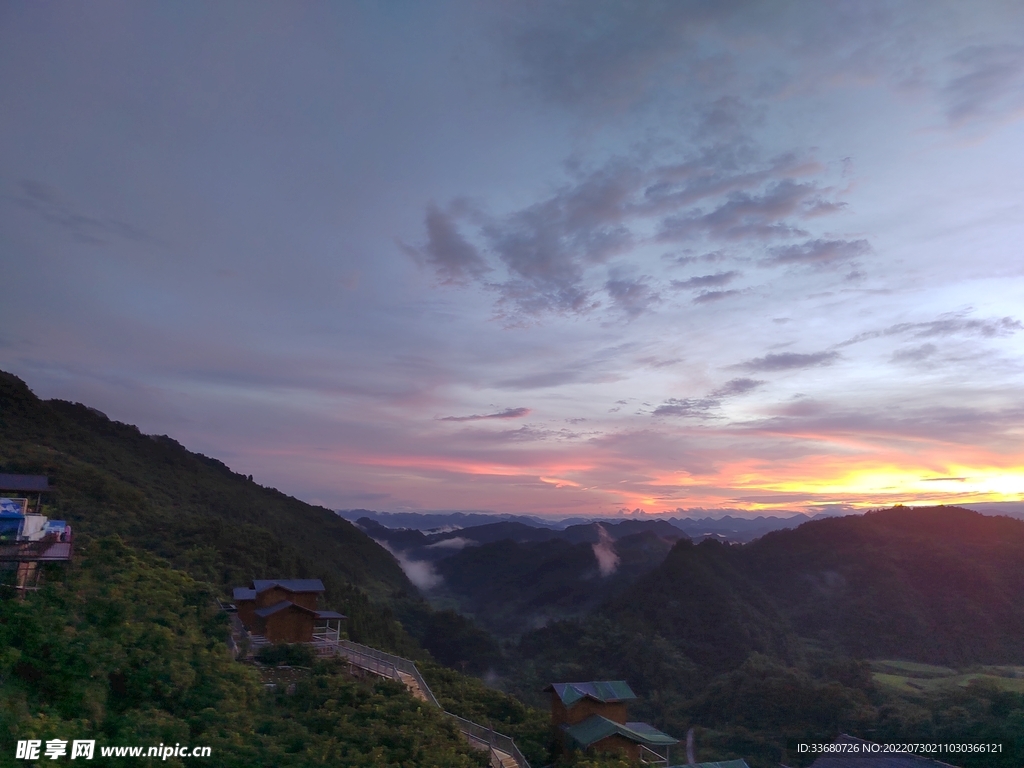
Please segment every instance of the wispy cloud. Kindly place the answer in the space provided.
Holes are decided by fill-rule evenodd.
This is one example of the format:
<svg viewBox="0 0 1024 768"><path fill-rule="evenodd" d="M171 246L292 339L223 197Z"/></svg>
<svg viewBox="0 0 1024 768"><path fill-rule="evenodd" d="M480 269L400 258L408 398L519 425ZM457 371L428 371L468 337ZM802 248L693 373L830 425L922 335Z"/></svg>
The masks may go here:
<svg viewBox="0 0 1024 768"><path fill-rule="evenodd" d="M738 271L733 270L706 275L692 277L685 280L674 280L670 282L673 288L682 290L689 289L703 289L713 287L719 287L727 284L741 275Z"/></svg>
<svg viewBox="0 0 1024 768"><path fill-rule="evenodd" d="M517 407L494 413L482 415L454 416L441 417L439 421L461 422L465 422L487 420L502 420L520 418L525 417L531 412L529 408L523 407Z"/></svg>
<svg viewBox="0 0 1024 768"><path fill-rule="evenodd" d="M652 412L652 416L669 416L687 418L718 418L717 411L725 399L740 396L753 391L764 385L765 381L746 378L737 378L729 381L706 396L701 398L686 398L682 399L670 398L660 405Z"/></svg>
<svg viewBox="0 0 1024 768"><path fill-rule="evenodd" d="M957 336L989 338L1009 337L1024 328L1024 323L1017 319L1009 316L998 318L971 318L965 311L945 314L932 321L908 322L894 324L882 329L863 332L841 342L836 346L843 347L875 339L902 335L920 339Z"/></svg>
<svg viewBox="0 0 1024 768"><path fill-rule="evenodd" d="M475 247L466 240L459 232L456 224L451 215L440 210L434 205L429 205L425 217L427 241L421 248L403 247L412 256L422 255L428 264L435 269L442 282L449 284L464 284L470 280L483 277L490 269Z"/></svg>
<svg viewBox="0 0 1024 768"><path fill-rule="evenodd" d="M75 209L55 186L27 179L20 181L19 193L14 200L22 207L35 212L45 220L63 230L80 243L91 245L103 245L113 239L120 239L139 244L160 244L160 240L139 228L114 218L89 216Z"/></svg>
<svg viewBox="0 0 1024 768"><path fill-rule="evenodd" d="M813 353L770 353L762 357L752 359L739 364L733 367L753 372L772 372L802 369L831 365L839 359L839 353L835 351L822 351Z"/></svg>
<svg viewBox="0 0 1024 768"><path fill-rule="evenodd" d="M661 302L660 295L651 288L646 278L636 280L622 279L609 280L605 285L609 296L617 307L630 318L634 318L647 311L654 305Z"/></svg>
<svg viewBox="0 0 1024 768"><path fill-rule="evenodd" d="M651 163L646 157L618 158L590 172L574 171L572 181L551 196L500 217L453 206L448 213L429 206L426 217L427 240L423 245L403 247L435 269L443 284L475 284L496 294L499 313L508 319L531 318L546 314L585 315L606 304L634 318L661 302L656 277L630 277L610 265L617 257L660 242L686 242L703 238L711 241L759 243L766 239L806 237L809 220L842 207L828 187L805 177L825 172L814 161L789 154L763 161L720 150L706 150L678 162ZM815 240L777 252L776 262L837 260L841 254L867 252L866 241ZM673 289L708 289L726 285L740 275L736 269L670 282ZM707 290L698 304L733 294ZM602 269L611 275L599 282L594 274ZM721 252L711 251L703 260L723 258ZM675 257L676 266L691 261L691 257Z"/></svg>
<svg viewBox="0 0 1024 768"><path fill-rule="evenodd" d="M741 291L735 290L719 290L717 291L703 291L693 298L693 303L698 304L713 302L739 295Z"/></svg>
<svg viewBox="0 0 1024 768"><path fill-rule="evenodd" d="M974 45L966 47L949 58L956 71L939 92L946 102L946 117L951 125L958 126L984 118L999 118L1024 108L1024 46L1017 44L1001 44L997 45Z"/></svg>
<svg viewBox="0 0 1024 768"><path fill-rule="evenodd" d="M834 240L814 239L798 244L769 248L771 255L768 263L781 264L804 264L820 266L830 266L848 263L868 253L872 248L866 239L850 240Z"/></svg>

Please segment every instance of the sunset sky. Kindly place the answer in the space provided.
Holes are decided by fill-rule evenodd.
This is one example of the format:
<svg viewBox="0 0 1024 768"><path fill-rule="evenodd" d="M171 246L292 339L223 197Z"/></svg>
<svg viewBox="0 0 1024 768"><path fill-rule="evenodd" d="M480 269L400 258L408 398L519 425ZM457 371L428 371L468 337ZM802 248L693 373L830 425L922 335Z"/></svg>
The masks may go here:
<svg viewBox="0 0 1024 768"><path fill-rule="evenodd" d="M43 3L10 1L0 5L0 366L19 376L39 395L81 401L148 433L163 434L282 491L334 508L473 510L562 515L705 509L803 510L933 502L1020 501L1024 485L1024 7L1015 2L857 2Z"/></svg>

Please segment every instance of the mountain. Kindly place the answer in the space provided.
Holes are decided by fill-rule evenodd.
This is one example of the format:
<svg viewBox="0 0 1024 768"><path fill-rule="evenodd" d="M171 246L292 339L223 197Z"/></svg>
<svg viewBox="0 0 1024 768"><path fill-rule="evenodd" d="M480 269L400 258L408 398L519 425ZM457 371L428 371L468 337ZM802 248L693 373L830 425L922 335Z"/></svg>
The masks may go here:
<svg viewBox="0 0 1024 768"><path fill-rule="evenodd" d="M912 508L899 507L858 516L814 521L792 531L769 534L750 545L743 555L743 573L767 592L803 636L858 657L897 657L915 661L950 665L1024 663L1024 546L1024 521L987 515L956 507Z"/></svg>
<svg viewBox="0 0 1024 768"><path fill-rule="evenodd" d="M861 515L811 521L795 529L773 532L747 545L726 545L709 539L699 544L684 540L677 543L664 561L598 610L604 618L629 630L665 638L697 664L718 670L733 667L755 651L789 663L799 659L796 637L832 652L859 658L899 658L917 662L951 665L1024 663L1024 648L1018 640L1024 633L1024 521L988 516L957 507L896 508Z"/></svg>
<svg viewBox="0 0 1024 768"><path fill-rule="evenodd" d="M629 520L612 523L589 522L558 529L532 527L517 521L494 522L452 531L429 533L416 529L390 529L367 517L357 519L357 525L374 539L387 545L436 606L452 606L498 636L510 638L552 621L582 615L594 609L662 562L674 543L685 535L666 520Z"/></svg>
<svg viewBox="0 0 1024 768"><path fill-rule="evenodd" d="M659 564L582 618L558 622L522 635L518 647L520 668L535 670L536 678L522 683L521 695L571 661L571 671L585 677L599 673L641 681L655 693L664 689L663 677L649 671L661 664L680 670L669 687L691 697L718 675L738 668L754 654L785 666L807 667L827 659L893 659L950 666L1024 664L1024 536L1024 522L951 507L913 509L899 507L863 515L810 521L796 529L775 532L747 545L727 545L710 539L697 544L681 539ZM644 637L648 647L641 662L619 650L633 637Z"/></svg>
<svg viewBox="0 0 1024 768"><path fill-rule="evenodd" d="M714 538L735 543L747 543L772 531L794 528L813 519L801 513L786 517L768 516L758 516L753 518L728 515L716 518L708 517L698 519L674 517L669 518L670 523L692 539Z"/></svg>
<svg viewBox="0 0 1024 768"><path fill-rule="evenodd" d="M538 542L519 542L509 539L465 548L437 562L435 567L443 579L434 596L439 601L449 600L491 632L506 637L516 637L526 631L555 620L584 615L625 589L638 578L656 567L668 553L678 536L668 540L649 530L607 540L602 551L595 551L599 543L577 543L561 538Z"/></svg>
<svg viewBox="0 0 1024 768"><path fill-rule="evenodd" d="M94 408L58 400L42 401L17 377L0 371L0 471L48 475L55 492L44 498L49 516L68 520L82 540L115 534L128 543L157 555L199 578L226 589L265 576L321 578L327 588L326 602L349 616L351 637L401 651L414 653L415 645L395 620L389 605L420 600L415 589L393 558L355 526L326 509L309 505L271 488L262 487L216 460L189 451L169 437L144 435L134 426L112 421Z"/></svg>
<svg viewBox="0 0 1024 768"><path fill-rule="evenodd" d="M499 522L512 521L535 527L561 527L574 521L555 521L534 516L484 512L379 512L363 509L336 510L340 516L353 522L363 517L391 529L403 528L424 531L453 530Z"/></svg>
<svg viewBox="0 0 1024 768"><path fill-rule="evenodd" d="M750 766L805 765L812 760L790 751L795 743L828 742L843 732L894 742L998 742L1005 745L1003 755L955 755L955 764L980 768L1019 765L1024 753L1024 694L1019 683L1024 659L1024 522L950 507L914 509L899 507L866 514L807 522L795 529L772 532L747 545L679 540L661 563L592 611L524 633L512 651L514 675L507 685L524 700L542 704L536 692L549 680L626 679L640 697L630 713L676 735L695 727L699 759L746 758ZM891 670L936 670L922 663L956 668L963 684L944 688L913 683L897 694ZM869 659L889 659L875 674Z"/></svg>

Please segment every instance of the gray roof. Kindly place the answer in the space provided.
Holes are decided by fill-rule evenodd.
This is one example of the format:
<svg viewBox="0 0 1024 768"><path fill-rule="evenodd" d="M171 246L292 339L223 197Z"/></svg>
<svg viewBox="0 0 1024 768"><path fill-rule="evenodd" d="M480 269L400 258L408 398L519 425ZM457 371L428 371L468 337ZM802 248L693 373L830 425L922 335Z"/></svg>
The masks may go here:
<svg viewBox="0 0 1024 768"><path fill-rule="evenodd" d="M0 491L15 491L44 492L50 490L47 476L14 474L4 474L0 473Z"/></svg>
<svg viewBox="0 0 1024 768"><path fill-rule="evenodd" d="M545 692L555 692L566 707L571 706L580 700L586 697L605 703L623 701L636 699L637 697L625 681L590 681L592 682L568 683L554 683L545 688Z"/></svg>
<svg viewBox="0 0 1024 768"><path fill-rule="evenodd" d="M320 579L279 579L275 580L253 580L253 588L257 593L265 591L274 587L280 587L288 591L295 592L325 592L325 587Z"/></svg>
<svg viewBox="0 0 1024 768"><path fill-rule="evenodd" d="M256 596L256 591L252 589L243 587L235 587L233 590L233 598L235 601L250 600L255 600Z"/></svg>
<svg viewBox="0 0 1024 768"><path fill-rule="evenodd" d="M656 746L668 746L677 744L679 740L660 731L647 723L635 722L621 724L599 715L592 716L575 725L564 728L566 735L585 748L616 734L636 743L651 747Z"/></svg>
<svg viewBox="0 0 1024 768"><path fill-rule="evenodd" d="M289 601L283 600L272 606L256 610L254 613L258 616L265 618L279 612L290 608L294 608L307 613L315 614L320 613Z"/></svg>
<svg viewBox="0 0 1024 768"><path fill-rule="evenodd" d="M316 614L318 619L347 619L347 616L337 612L333 611L317 611Z"/></svg>

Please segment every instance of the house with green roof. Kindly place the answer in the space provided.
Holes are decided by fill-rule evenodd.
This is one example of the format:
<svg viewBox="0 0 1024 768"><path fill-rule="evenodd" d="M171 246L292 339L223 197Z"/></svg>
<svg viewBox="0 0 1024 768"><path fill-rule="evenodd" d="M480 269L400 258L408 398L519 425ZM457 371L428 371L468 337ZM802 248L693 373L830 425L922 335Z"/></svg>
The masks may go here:
<svg viewBox="0 0 1024 768"><path fill-rule="evenodd" d="M619 753L632 759L654 764L669 765L669 749L679 741L646 723L627 721L627 702L636 699L636 695L625 681L593 681L578 683L553 683L543 690L551 694L552 727L556 734L556 741L568 750L579 749L596 752Z"/></svg>

